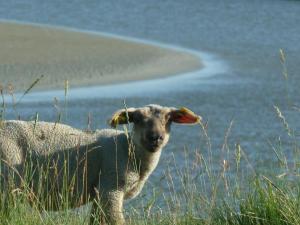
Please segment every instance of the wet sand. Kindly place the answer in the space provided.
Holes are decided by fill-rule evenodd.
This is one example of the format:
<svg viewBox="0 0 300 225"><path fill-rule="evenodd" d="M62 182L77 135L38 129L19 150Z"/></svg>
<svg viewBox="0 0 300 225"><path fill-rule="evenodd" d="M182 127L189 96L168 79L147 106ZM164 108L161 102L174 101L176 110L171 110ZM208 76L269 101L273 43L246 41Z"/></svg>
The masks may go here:
<svg viewBox="0 0 300 225"><path fill-rule="evenodd" d="M67 30L45 26L29 25L6 22L0 22L0 82L1 86L6 87L11 83L16 91L21 91L26 90L39 76L44 75L43 79L34 87L35 90L52 89L63 89L66 78L72 87L109 84L148 79L160 78L200 69L202 65L199 58L189 53L121 39L76 31Z"/></svg>

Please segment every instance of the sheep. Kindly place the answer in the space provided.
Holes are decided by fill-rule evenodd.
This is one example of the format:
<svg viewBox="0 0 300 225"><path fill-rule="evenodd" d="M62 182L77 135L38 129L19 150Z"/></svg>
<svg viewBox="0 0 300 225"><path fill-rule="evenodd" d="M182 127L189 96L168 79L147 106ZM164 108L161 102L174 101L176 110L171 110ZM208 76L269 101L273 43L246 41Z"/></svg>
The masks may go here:
<svg viewBox="0 0 300 225"><path fill-rule="evenodd" d="M2 181L5 186L13 172L15 186L22 188L26 182L32 193L32 200L43 199L44 209L49 210L59 210L64 188L67 182L67 194L70 202L68 206L74 208L92 202L90 224L114 224L118 225L125 224L123 213L123 201L134 198L139 194L148 178L157 166L162 150L169 140L171 122L186 124L197 124L202 118L186 108L177 109L152 104L139 108L132 108L122 109L116 112L108 122L113 129L106 129L89 132L76 129L64 124L32 121L16 121L12 120L2 121L0 131L0 150ZM122 131L115 129L119 124L133 123L132 132ZM32 174L29 179L25 182L28 166ZM52 193L57 198L51 198L50 204L46 201ZM46 175L47 181L42 182ZM67 170L67 176L63 175Z"/></svg>

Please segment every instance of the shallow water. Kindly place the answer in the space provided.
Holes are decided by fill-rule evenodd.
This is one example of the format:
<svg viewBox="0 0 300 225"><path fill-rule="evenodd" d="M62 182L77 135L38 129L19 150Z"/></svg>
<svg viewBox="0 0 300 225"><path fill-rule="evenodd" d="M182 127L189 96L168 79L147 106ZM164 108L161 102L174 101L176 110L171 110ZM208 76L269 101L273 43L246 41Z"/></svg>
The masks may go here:
<svg viewBox="0 0 300 225"><path fill-rule="evenodd" d="M127 0L109 1L77 0L70 3L57 0L47 1L30 0L25 3L21 1L0 1L0 11L1 19L17 20L38 23L43 23L111 33L160 42L208 53L204 58L204 63L208 64L205 70L189 74L184 77L167 78L161 81L151 81L90 89L90 93L84 90L70 92L70 98L67 102L66 122L80 128L86 127L88 113L92 115L92 125L95 129L104 127L110 114L122 106L125 97L127 106L139 106L151 103L174 106L185 106L202 115L208 124L208 132L211 139L213 156L215 160L215 170L221 169L220 162L227 155L222 149L226 132L232 120L233 125L227 142L232 152L236 142L240 143L255 168L276 171L277 161L269 143L278 144L278 137L281 137L281 148L292 158L291 140L277 116L273 106L278 105L286 116L291 128L296 132L293 142L299 142L298 136L300 127L298 111L290 106L299 106L300 82L299 76L300 26L300 1L250 1L230 0L221 2L216 0L211 1L197 0L182 1L178 0L154 1L139 1ZM175 125L172 131L172 137L168 146L164 151L162 162L151 178L152 183L158 181L167 166L166 161L170 159L173 152L178 162L183 159L183 147L192 150L196 148L207 154L203 138L203 133L199 127L187 127ZM58 106L53 107L53 93L44 93L49 96L51 103L42 101L30 102L30 96L25 96L16 113L9 107L6 118L14 118L19 112L24 119L33 118L38 111L41 120L56 120L59 111L65 111L64 98L60 96ZM286 51L289 78L286 82L282 75L282 69L279 58L280 47ZM54 96L64 94L55 92ZM81 98L89 95L88 99Z"/></svg>

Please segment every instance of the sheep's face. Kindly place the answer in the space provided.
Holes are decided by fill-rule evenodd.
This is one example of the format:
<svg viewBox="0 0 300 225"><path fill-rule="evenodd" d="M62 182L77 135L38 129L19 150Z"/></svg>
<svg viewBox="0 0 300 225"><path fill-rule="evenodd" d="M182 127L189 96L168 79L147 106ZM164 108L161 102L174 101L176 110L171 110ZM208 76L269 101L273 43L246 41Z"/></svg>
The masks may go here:
<svg viewBox="0 0 300 225"><path fill-rule="evenodd" d="M156 152L166 145L169 139L170 127L172 122L181 123L190 123L188 124L197 123L200 121L200 117L196 115L191 111L185 108L178 109L174 108L164 107L156 105L150 105L140 108L130 108L116 112L110 121L111 126L115 128L117 124L122 124L130 122L134 123L132 135L135 144L150 152Z"/></svg>
<svg viewBox="0 0 300 225"><path fill-rule="evenodd" d="M135 111L132 116L133 122L134 123L133 130L133 137L134 143L138 145L151 152L156 152L168 143L169 137L171 121L169 120L170 114L169 116L169 111L163 108L151 107L145 107Z"/></svg>

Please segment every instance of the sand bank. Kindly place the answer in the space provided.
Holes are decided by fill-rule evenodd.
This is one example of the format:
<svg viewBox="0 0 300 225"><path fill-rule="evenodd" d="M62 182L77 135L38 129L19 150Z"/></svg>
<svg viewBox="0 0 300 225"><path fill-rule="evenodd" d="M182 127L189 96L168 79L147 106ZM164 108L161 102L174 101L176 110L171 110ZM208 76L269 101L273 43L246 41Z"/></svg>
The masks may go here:
<svg viewBox="0 0 300 225"><path fill-rule="evenodd" d="M201 63L199 58L189 53L136 42L76 31L65 30L58 28L2 22L0 22L0 85L7 86L10 82L14 87L15 91L21 91L27 89L33 81L43 74L44 78L39 82L35 89L62 89L64 86L64 80L68 79L71 87L117 83L147 79L159 78L191 71L201 68Z"/></svg>

